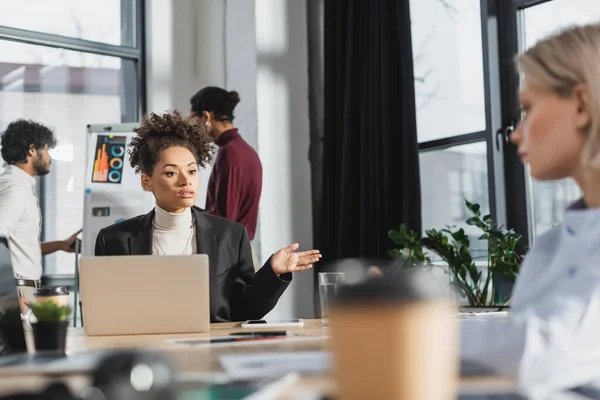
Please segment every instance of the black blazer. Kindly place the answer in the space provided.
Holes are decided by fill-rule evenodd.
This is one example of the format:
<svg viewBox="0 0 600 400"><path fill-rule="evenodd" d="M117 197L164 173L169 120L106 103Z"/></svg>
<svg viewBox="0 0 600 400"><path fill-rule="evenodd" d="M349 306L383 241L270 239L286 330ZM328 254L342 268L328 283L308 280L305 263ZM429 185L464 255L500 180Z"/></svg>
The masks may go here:
<svg viewBox="0 0 600 400"><path fill-rule="evenodd" d="M210 290L210 310L211 322L242 321L250 319L259 319L272 310L292 279L291 274L277 276L270 265L270 259L255 273L250 243L244 226L223 218L203 213L199 208L192 207L196 223L197 254L207 254L209 258ZM153 209L150 213L127 220L102 229L96 238L95 256L138 255L150 255L152 250L152 223L155 211Z"/></svg>

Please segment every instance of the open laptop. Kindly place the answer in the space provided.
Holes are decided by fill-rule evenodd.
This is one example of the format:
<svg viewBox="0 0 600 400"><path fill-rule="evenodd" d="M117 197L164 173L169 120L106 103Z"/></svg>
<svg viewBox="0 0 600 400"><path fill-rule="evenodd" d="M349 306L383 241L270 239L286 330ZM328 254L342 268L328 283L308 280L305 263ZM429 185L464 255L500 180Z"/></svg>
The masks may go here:
<svg viewBox="0 0 600 400"><path fill-rule="evenodd" d="M80 284L83 324L86 335L91 336L102 335L167 334L208 332L210 328L209 263L208 255L168 256L118 256L82 257L80 261Z"/></svg>

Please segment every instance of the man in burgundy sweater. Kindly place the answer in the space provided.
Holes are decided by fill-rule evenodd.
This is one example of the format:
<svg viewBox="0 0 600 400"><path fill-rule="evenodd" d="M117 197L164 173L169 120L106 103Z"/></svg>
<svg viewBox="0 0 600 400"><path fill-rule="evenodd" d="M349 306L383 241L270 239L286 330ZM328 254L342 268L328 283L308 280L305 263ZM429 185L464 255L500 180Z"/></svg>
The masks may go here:
<svg viewBox="0 0 600 400"><path fill-rule="evenodd" d="M205 123L219 148L208 185L206 204L206 212L226 218L242 224L246 227L250 241L254 239L256 231L259 203L262 187L262 166L257 153L240 135L233 124L234 117L233 110L240 100L238 93L215 87L205 87L191 98L191 111L201 122Z"/></svg>

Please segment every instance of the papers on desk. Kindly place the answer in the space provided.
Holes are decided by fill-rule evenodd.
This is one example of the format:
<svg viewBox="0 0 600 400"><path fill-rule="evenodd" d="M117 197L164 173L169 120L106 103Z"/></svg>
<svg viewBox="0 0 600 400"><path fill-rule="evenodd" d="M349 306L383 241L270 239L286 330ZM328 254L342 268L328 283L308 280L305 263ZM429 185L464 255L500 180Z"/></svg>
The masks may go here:
<svg viewBox="0 0 600 400"><path fill-rule="evenodd" d="M327 352L306 352L296 353L266 353L230 355L224 355L219 358L223 368L228 375L237 379L256 379L273 376L279 376L289 373L322 374L330 371L332 367L332 355Z"/></svg>
<svg viewBox="0 0 600 400"><path fill-rule="evenodd" d="M184 383L179 382L178 389L178 398L182 400L217 399L269 400L274 400L281 397L284 391L286 390L300 378L296 372L279 377L273 377L249 380L224 379L198 379Z"/></svg>
<svg viewBox="0 0 600 400"><path fill-rule="evenodd" d="M274 382L270 384L265 386L258 391L249 396L245 397L245 400L270 400L277 399L283 392L286 389L290 386L300 378L297 373L291 373L286 375Z"/></svg>
<svg viewBox="0 0 600 400"><path fill-rule="evenodd" d="M476 394L460 394L457 400L526 400L526 398L521 396L514 391L502 393L488 393L484 392ZM564 393L557 393L550 396L547 400L595 400L595 398L585 397L579 394L571 392L566 392Z"/></svg>
<svg viewBox="0 0 600 400"><path fill-rule="evenodd" d="M217 337L191 338L175 339L166 339L165 342L183 345L192 346L195 348L211 347L224 347L241 346L262 345L280 343L298 342L319 341L327 339L327 336L297 336L257 338L250 339L241 337L236 338L232 336L219 336Z"/></svg>

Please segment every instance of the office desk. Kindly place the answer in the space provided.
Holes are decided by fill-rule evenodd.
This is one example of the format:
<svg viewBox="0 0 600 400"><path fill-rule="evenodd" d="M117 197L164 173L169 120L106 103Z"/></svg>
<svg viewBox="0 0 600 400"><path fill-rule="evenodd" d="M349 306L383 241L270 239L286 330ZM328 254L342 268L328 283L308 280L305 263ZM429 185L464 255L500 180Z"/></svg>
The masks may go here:
<svg viewBox="0 0 600 400"><path fill-rule="evenodd" d="M226 336L233 332L242 331L239 323L211 324L211 332L203 334L183 334L87 337L82 328L70 328L67 343L67 353L72 354L89 350L106 349L150 349L163 354L169 358L178 372L188 378L208 373L217 373L223 371L219 361L219 356L226 354L278 352L299 352L328 350L328 340L315 340L296 342L271 343L265 342L231 346L216 346L208 348L199 348L186 345L166 342L166 339L191 338L217 336ZM16 376L8 370L0 370L0 394L28 388L39 391L51 378L56 380L57 377L45 377L35 374L27 376ZM282 399L293 399L297 393L307 390L321 389L331 392L335 390L331 377L305 377L293 384ZM287 329L299 335L306 336L328 336L328 328L321 327L321 320L305 320L305 327ZM462 386L468 390L482 385L504 387L513 383L494 377L462 380ZM76 391L80 391L90 383L84 374L73 374L67 377L59 378Z"/></svg>

